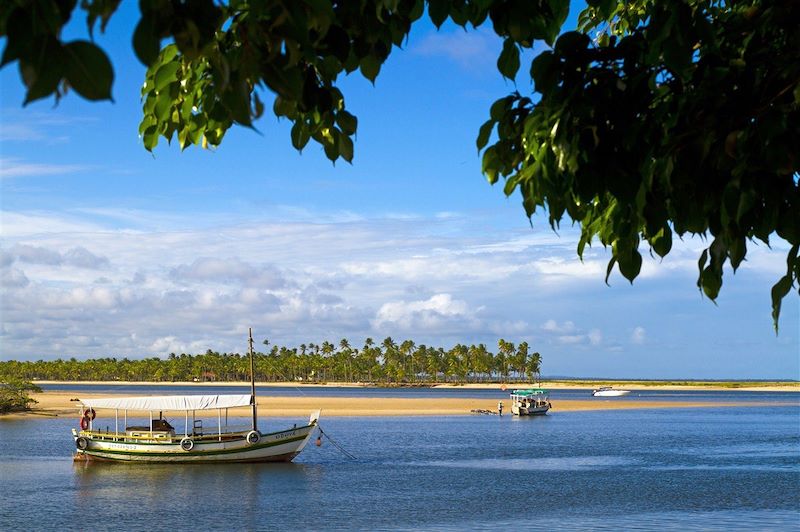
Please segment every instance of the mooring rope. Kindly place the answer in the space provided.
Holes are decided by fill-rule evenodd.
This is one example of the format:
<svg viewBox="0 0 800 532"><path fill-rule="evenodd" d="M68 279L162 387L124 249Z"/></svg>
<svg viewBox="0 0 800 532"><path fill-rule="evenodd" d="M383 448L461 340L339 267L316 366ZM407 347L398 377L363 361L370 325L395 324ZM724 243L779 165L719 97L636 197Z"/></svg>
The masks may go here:
<svg viewBox="0 0 800 532"><path fill-rule="evenodd" d="M354 456L346 450L339 444L331 438L328 434L323 431L321 427L318 427L321 435L323 435L341 452L352 460L356 460L356 457Z"/></svg>

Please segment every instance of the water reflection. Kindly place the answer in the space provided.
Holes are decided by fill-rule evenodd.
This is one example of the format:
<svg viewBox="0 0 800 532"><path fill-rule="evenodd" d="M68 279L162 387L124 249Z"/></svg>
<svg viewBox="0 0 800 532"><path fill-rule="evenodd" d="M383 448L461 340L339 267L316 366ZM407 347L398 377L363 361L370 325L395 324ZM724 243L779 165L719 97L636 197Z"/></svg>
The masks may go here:
<svg viewBox="0 0 800 532"><path fill-rule="evenodd" d="M621 456L574 456L570 457L538 457L527 459L490 458L484 459L468 460L436 461L409 463L409 465L426 467L426 466L491 470L528 471L571 471L594 470L615 467L625 467L637 464L638 460Z"/></svg>

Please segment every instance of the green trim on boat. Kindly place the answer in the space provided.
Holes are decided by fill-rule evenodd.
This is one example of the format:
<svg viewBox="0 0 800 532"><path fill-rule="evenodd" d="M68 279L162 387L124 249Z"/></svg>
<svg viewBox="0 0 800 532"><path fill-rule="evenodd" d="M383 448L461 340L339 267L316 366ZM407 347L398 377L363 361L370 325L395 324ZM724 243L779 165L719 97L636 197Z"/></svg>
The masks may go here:
<svg viewBox="0 0 800 532"><path fill-rule="evenodd" d="M548 390L542 389L526 389L522 390L515 390L510 393L513 395L525 396L538 395L543 395L548 393Z"/></svg>
<svg viewBox="0 0 800 532"><path fill-rule="evenodd" d="M93 449L82 451L86 454L93 455L111 454L116 455L145 456L167 457L176 456L210 456L226 454L242 453L304 440L309 436L309 434L297 437L284 439L283 440L233 449L222 449L210 451L184 451L172 453L141 451L125 450L103 449Z"/></svg>
<svg viewBox="0 0 800 532"><path fill-rule="evenodd" d="M161 446L171 446L178 445L183 438L187 437L194 440L194 446L201 445L219 444L218 435L212 434L208 434L201 437L189 435L185 436L178 434L169 441L165 442L130 440L125 440L126 436L122 435L118 436L115 441L114 434L110 433L96 436L86 436L82 431L78 433L78 437L84 437L94 442L112 443L134 445ZM281 434L312 428L318 426L314 424L271 433L261 434L262 439ZM241 441L245 439L248 432L244 432L235 438L224 439L226 443ZM227 433L223 433L224 438Z"/></svg>

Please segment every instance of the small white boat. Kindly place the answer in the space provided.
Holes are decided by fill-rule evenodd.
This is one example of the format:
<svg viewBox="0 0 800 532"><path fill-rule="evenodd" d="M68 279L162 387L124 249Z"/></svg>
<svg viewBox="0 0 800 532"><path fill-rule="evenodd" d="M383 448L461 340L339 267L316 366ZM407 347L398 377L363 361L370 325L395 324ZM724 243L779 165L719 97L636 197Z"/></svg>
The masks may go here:
<svg viewBox="0 0 800 532"><path fill-rule="evenodd" d="M85 399L81 400L81 430L71 429L76 447L75 460L150 463L197 463L290 461L302 451L317 428L321 411L314 411L306 424L275 432L263 433L257 429L256 399L253 366L252 332L250 336L251 395L203 395ZM251 406L252 422L249 426L231 427L228 423L228 408ZM95 429L96 410L114 410L114 431L108 426L105 431ZM128 411L149 413L149 423L128 426ZM177 429L163 417L163 412L183 412L183 430ZM197 420L196 414L216 410L216 426L204 427L202 418ZM158 412L158 418L154 419L154 412ZM123 423L120 428L120 412Z"/></svg>
<svg viewBox="0 0 800 532"><path fill-rule="evenodd" d="M535 389L513 390L510 395L512 414L520 416L545 415L551 407L546 389Z"/></svg>
<svg viewBox="0 0 800 532"><path fill-rule="evenodd" d="M605 387L600 387L592 391L592 396L597 397L617 397L626 395L631 392L628 390L624 390L614 389L610 386L603 386Z"/></svg>

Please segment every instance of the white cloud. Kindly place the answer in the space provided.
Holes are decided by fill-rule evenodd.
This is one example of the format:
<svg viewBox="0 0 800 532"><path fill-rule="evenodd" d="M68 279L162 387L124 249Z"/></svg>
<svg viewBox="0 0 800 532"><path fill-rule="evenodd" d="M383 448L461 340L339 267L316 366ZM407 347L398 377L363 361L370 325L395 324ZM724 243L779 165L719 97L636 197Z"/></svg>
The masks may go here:
<svg viewBox="0 0 800 532"><path fill-rule="evenodd" d="M565 333L572 332L576 330L575 324L571 321L566 321L560 324L555 320L549 319L540 327L545 331L556 333Z"/></svg>
<svg viewBox="0 0 800 532"><path fill-rule="evenodd" d="M147 213L125 219L107 211L68 214L3 212L3 248L0 252L3 285L2 356L6 358L105 355L141 356L193 349L241 350L247 326L277 342L289 345L324 339L405 336L425 343L483 342L493 346L499 337L543 346L542 353L572 352L600 345L605 352L619 345L631 350L638 344L608 339L585 310L589 299L621 293L602 284L606 264L597 252L583 266L574 256L574 245L547 232L503 235L473 227L464 232L464 218L439 216L337 221L271 221L219 224L203 219L203 226L193 226L191 220L161 218L158 229L141 225ZM624 332L635 325L617 321ZM624 283L625 295L634 290Z"/></svg>
<svg viewBox="0 0 800 532"><path fill-rule="evenodd" d="M183 282L190 281L201 282L205 281L226 282L238 282L273 289L286 286L286 281L277 269L270 265L255 266L244 262L236 258L225 259L210 257L201 257L189 264L181 265L172 269L171 276L176 280Z"/></svg>
<svg viewBox="0 0 800 532"><path fill-rule="evenodd" d="M16 268L3 268L0 272L0 284L4 289L13 288L19 288L27 286L29 284L29 280L23 271Z"/></svg>
<svg viewBox="0 0 800 532"><path fill-rule="evenodd" d="M61 264L63 260L61 254L55 251L35 246L18 244L11 248L10 252L14 257L21 262L36 264L55 265Z"/></svg>
<svg viewBox="0 0 800 532"><path fill-rule="evenodd" d="M553 319L548 319L540 328L544 334L558 344L571 345L586 345L597 346L603 343L603 334L599 329L593 328L587 332L578 327L573 321L569 320L560 323Z"/></svg>
<svg viewBox="0 0 800 532"><path fill-rule="evenodd" d="M208 347L202 342L188 342L181 340L174 336L168 336L155 339L148 347L148 351L161 354L176 353L195 353L204 351Z"/></svg>
<svg viewBox="0 0 800 532"><path fill-rule="evenodd" d="M106 257L96 255L92 253L85 248L79 246L66 251L63 256L65 263L77 267L91 269L98 269L109 265L109 259Z"/></svg>
<svg viewBox="0 0 800 532"><path fill-rule="evenodd" d="M109 259L106 257L95 255L82 246L75 247L67 250L63 254L55 250L47 248L22 244L16 244L6 252L10 259L4 257L2 262L7 263L14 260L25 263L42 265L57 266L63 264L80 268L93 269L97 269L105 267L109 265Z"/></svg>
<svg viewBox="0 0 800 532"><path fill-rule="evenodd" d="M60 175L79 172L91 169L93 167L85 165L65 164L31 163L25 162L15 158L0 158L0 179L20 177L34 177L56 175Z"/></svg>
<svg viewBox="0 0 800 532"><path fill-rule="evenodd" d="M433 330L451 327L455 321L478 323L475 312L481 310L471 308L464 300L454 300L450 294L437 294L426 300L410 301L397 301L384 303L377 312L372 324L377 330L394 329L403 331L424 330Z"/></svg>
<svg viewBox="0 0 800 532"><path fill-rule="evenodd" d="M636 326L631 334L630 339L631 343L636 344L644 344L646 340L646 332L644 328L640 326Z"/></svg>
<svg viewBox="0 0 800 532"><path fill-rule="evenodd" d="M466 70L474 72L485 71L485 67L494 64L500 51L502 41L492 32L487 30L467 31L458 29L448 32L441 30L432 32L424 36L421 41L411 48L412 53L428 56L444 56Z"/></svg>

